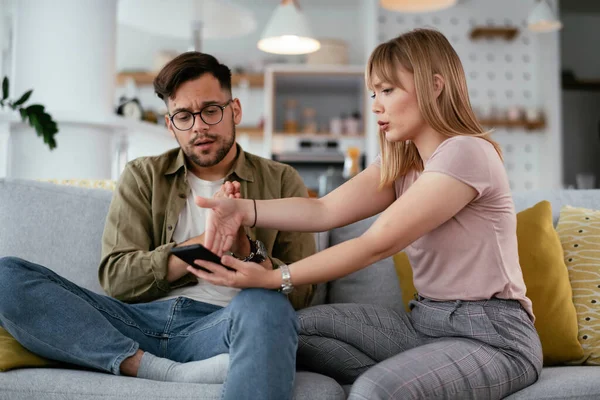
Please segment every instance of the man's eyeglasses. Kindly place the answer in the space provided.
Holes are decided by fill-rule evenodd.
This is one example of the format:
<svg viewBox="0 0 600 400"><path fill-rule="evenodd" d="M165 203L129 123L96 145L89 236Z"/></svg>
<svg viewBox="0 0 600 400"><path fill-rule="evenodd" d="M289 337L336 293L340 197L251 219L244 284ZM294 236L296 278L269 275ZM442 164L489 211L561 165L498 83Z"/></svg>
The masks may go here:
<svg viewBox="0 0 600 400"><path fill-rule="evenodd" d="M221 122L223 118L224 110L232 101L230 98L224 105L211 104L194 113L186 110L179 111L174 114L169 116L172 123L178 130L191 130L196 120L196 115L200 115L201 120L208 125L215 125Z"/></svg>

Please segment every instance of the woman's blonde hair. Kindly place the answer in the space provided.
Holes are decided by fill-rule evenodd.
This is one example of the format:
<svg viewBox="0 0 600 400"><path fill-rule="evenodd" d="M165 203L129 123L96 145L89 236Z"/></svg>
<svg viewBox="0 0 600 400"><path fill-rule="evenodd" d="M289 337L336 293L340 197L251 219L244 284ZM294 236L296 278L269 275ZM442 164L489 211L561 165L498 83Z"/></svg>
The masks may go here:
<svg viewBox="0 0 600 400"><path fill-rule="evenodd" d="M371 54L366 69L366 80L368 87L372 91L374 77L384 82L402 88L398 74L400 67L413 74L418 107L425 121L436 131L448 137L463 135L480 137L491 143L502 158L501 147L489 137L489 132L485 131L476 119L470 103L464 70L457 54L445 36L438 31L427 29L415 29L379 45ZM415 144L411 141L389 142L385 139L385 133L380 131L379 136L381 155L381 186L389 185L412 169L422 171L424 167ZM434 93L434 73L443 77L445 83L442 91L436 99Z"/></svg>

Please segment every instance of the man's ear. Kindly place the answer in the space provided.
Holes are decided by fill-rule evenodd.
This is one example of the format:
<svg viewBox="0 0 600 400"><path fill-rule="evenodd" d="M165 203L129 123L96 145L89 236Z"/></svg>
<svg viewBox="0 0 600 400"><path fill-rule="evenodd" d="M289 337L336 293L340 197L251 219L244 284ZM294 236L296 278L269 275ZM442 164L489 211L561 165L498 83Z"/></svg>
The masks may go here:
<svg viewBox="0 0 600 400"><path fill-rule="evenodd" d="M241 123L242 117L242 109L241 104L238 98L234 98L232 101L231 105L233 113L233 117L235 125L237 125Z"/></svg>
<svg viewBox="0 0 600 400"><path fill-rule="evenodd" d="M433 85L435 98L437 99L443 90L445 85L445 81L443 77L439 74L434 74L433 79Z"/></svg>
<svg viewBox="0 0 600 400"><path fill-rule="evenodd" d="M164 119L165 117L165 122L166 126L172 137L176 138L171 121L168 114L165 114Z"/></svg>

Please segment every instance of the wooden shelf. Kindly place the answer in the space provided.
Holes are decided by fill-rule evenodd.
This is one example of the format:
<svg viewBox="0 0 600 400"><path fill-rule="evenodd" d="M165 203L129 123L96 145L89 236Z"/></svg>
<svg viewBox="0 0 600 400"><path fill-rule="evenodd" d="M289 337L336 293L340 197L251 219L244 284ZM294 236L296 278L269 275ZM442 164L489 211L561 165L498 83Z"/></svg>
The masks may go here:
<svg viewBox="0 0 600 400"><path fill-rule="evenodd" d="M365 133L353 134L344 134L320 133L304 133L300 132L294 133L290 133L278 131L273 133L273 137L289 137L305 139L347 139L356 138L360 139L365 137Z"/></svg>
<svg viewBox="0 0 600 400"><path fill-rule="evenodd" d="M156 74L151 72L143 71L125 71L117 74L117 83L119 86L124 85L128 78L133 79L137 86L152 85ZM250 87L260 87L264 86L264 75L259 73L254 73L250 74L232 74L232 86L235 87L247 81Z"/></svg>
<svg viewBox="0 0 600 400"><path fill-rule="evenodd" d="M518 33L518 28L514 27L501 27L479 26L475 26L470 33L470 39L476 40L486 38L502 38L508 41L514 40Z"/></svg>
<svg viewBox="0 0 600 400"><path fill-rule="evenodd" d="M533 121L519 120L515 121L500 119L484 119L479 121L481 125L488 127L509 128L523 128L529 130L537 130L544 129L546 125L544 119Z"/></svg>
<svg viewBox="0 0 600 400"><path fill-rule="evenodd" d="M240 86L243 82L247 81L250 87L264 87L264 74L260 73L255 73L251 74L232 74L232 86Z"/></svg>
<svg viewBox="0 0 600 400"><path fill-rule="evenodd" d="M264 128L257 127L253 126L236 126L236 133L239 134L246 134L250 136L263 136L264 134Z"/></svg>
<svg viewBox="0 0 600 400"><path fill-rule="evenodd" d="M563 79L562 85L562 89L567 90L574 90L595 91L600 91L600 80L584 80L566 81Z"/></svg>

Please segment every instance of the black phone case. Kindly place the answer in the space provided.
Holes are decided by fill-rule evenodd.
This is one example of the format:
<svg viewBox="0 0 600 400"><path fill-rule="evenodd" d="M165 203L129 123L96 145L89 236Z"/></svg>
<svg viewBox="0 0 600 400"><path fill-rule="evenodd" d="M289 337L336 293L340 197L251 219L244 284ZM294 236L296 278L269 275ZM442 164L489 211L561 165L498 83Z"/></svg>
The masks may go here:
<svg viewBox="0 0 600 400"><path fill-rule="evenodd" d="M195 260L200 259L212 262L216 264L220 265L229 270L234 271L235 270L222 264L220 258L214 253L209 250L205 247L199 244L195 244L193 245L183 246L179 247L175 247L171 249L171 253L179 258L185 262L189 265L195 268L211 273L212 272L194 263Z"/></svg>

